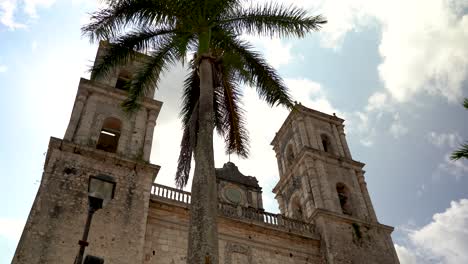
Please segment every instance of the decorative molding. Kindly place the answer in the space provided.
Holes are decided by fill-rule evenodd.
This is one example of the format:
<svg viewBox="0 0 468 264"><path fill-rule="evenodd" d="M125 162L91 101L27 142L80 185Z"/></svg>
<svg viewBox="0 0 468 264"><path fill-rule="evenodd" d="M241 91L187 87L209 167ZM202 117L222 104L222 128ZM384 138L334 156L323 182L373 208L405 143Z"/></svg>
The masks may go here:
<svg viewBox="0 0 468 264"><path fill-rule="evenodd" d="M225 264L237 264L239 263L234 263L232 259L233 257L233 253L237 253L245 255L247 258L247 262L241 264L252 264L252 252L251 247L238 243L232 242L227 242L225 248Z"/></svg>

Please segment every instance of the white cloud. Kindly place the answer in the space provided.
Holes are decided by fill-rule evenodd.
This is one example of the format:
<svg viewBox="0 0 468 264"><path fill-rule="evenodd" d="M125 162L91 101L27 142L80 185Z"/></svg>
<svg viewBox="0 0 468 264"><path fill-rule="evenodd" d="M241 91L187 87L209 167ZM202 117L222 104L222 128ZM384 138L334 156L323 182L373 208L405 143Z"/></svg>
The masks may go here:
<svg viewBox="0 0 468 264"><path fill-rule="evenodd" d="M386 93L381 92L377 92L373 94L368 98L368 104L366 107L366 111L371 111L380 109L384 108L384 107L388 101L388 97Z"/></svg>
<svg viewBox="0 0 468 264"><path fill-rule="evenodd" d="M7 71L8 69L9 68L5 65L0 65L0 73L3 73Z"/></svg>
<svg viewBox="0 0 468 264"><path fill-rule="evenodd" d="M462 199L459 201L452 201L449 208L444 213L438 213L434 215L431 223L418 230L417 230L410 234L410 239L414 242L416 246L424 250L431 255L438 257L445 263L449 264L468 263L468 251L466 250L468 247L468 199Z"/></svg>
<svg viewBox="0 0 468 264"><path fill-rule="evenodd" d="M255 50L261 50L264 57L270 65L277 69L283 65L288 64L292 59L296 57L291 52L292 47L290 43L286 43L285 41L278 38L272 38L262 37L243 35L242 38L247 41L253 45ZM300 54L297 58L300 59Z"/></svg>
<svg viewBox="0 0 468 264"><path fill-rule="evenodd" d="M462 83L466 79L468 71L468 50L465 45L468 41L468 16L466 12L468 5L468 0L416 0L412 1L400 0L391 1L359 0L351 1L325 0L314 7L326 16L329 22L322 30L324 44L329 47L339 48L344 38L348 32L357 31L379 24L381 28L381 39L379 45L379 51L383 61L379 66L379 74L389 94L399 102L409 101L415 94L424 93L443 96L452 102L456 102L462 95ZM303 2L311 8L313 4Z"/></svg>
<svg viewBox="0 0 468 264"><path fill-rule="evenodd" d="M49 8L54 4L56 0L0 0L0 24L2 24L11 30L27 27L27 23L22 22L18 22L15 18L21 13L27 16L26 20L34 19L38 18L37 10L41 8Z"/></svg>
<svg viewBox="0 0 468 264"><path fill-rule="evenodd" d="M349 131L351 133L356 133L360 138L360 143L366 147L370 147L374 145L374 140L376 132L374 127L369 124L369 112L362 112L358 111L353 114L350 119L348 123ZM349 126L350 123L353 126Z"/></svg>
<svg viewBox="0 0 468 264"><path fill-rule="evenodd" d="M448 154L444 156L444 161L439 164L437 168L436 174L441 177L441 174L448 174L456 177L456 179L460 179L461 177L468 176L468 163L467 161L463 159L457 160L455 161L450 159L450 154Z"/></svg>
<svg viewBox="0 0 468 264"><path fill-rule="evenodd" d="M396 113L393 118L393 122L390 127L390 132L393 136L396 140L397 139L404 135L408 133L408 128L402 124L400 117L398 113Z"/></svg>
<svg viewBox="0 0 468 264"><path fill-rule="evenodd" d="M400 260L401 264L431 263L452 264L468 263L468 230L468 198L450 202L450 207L443 212L434 214L430 223L420 228L407 231L407 246L395 245L396 250Z"/></svg>
<svg viewBox="0 0 468 264"><path fill-rule="evenodd" d="M36 18L38 17L37 13L37 9L40 8L47 8L51 6L55 3L55 0L23 0L24 8L24 12L32 18Z"/></svg>
<svg viewBox="0 0 468 264"><path fill-rule="evenodd" d="M4 25L11 30L14 30L18 28L23 28L27 27L25 25L21 23L17 23L14 18L14 15L17 8L17 1L15 0L2 0L0 3L0 23Z"/></svg>
<svg viewBox="0 0 468 264"><path fill-rule="evenodd" d="M416 260L416 256L409 250L406 247L395 244L395 248L400 262L400 264L417 264Z"/></svg>
<svg viewBox="0 0 468 264"><path fill-rule="evenodd" d="M455 148L456 147L462 142L462 139L458 132L449 133L451 132L443 133L432 132L434 131L428 133L426 137L429 142L434 145L438 147L443 147L447 146L451 148Z"/></svg>

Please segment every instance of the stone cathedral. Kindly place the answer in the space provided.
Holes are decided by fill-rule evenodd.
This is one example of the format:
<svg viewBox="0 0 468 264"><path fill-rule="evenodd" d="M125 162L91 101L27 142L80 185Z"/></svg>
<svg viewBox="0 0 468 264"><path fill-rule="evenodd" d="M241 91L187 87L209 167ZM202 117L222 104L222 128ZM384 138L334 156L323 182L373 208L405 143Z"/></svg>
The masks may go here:
<svg viewBox="0 0 468 264"><path fill-rule="evenodd" d="M142 101L140 110L131 114L124 113L119 105L127 97L124 85L141 62L141 59L113 71L112 77L104 79L81 79L68 126L63 139L51 137L46 157L41 183L12 262L16 264L51 263L74 263L88 212L88 178L97 175L109 175L116 181L114 198L105 206L94 214L85 253L103 258L106 264L185 264L191 193L154 183L160 167L149 162L155 124L163 102L153 100L154 90ZM280 214L265 212L262 203L262 189L255 177L243 175L241 168L230 162L217 169L219 250L220 263L235 264L399 264L391 236L393 228L378 222L365 182L363 163L353 160L344 133L344 120L297 104L272 139L272 144L278 163L279 179L273 190L279 205ZM107 44L101 44L96 57L98 61L105 52Z"/></svg>

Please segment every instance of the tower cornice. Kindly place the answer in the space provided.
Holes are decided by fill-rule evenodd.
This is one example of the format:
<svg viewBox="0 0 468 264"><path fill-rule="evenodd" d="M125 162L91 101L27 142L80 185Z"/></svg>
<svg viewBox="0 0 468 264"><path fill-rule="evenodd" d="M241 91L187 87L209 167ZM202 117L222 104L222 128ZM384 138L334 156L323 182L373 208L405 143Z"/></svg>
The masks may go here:
<svg viewBox="0 0 468 264"><path fill-rule="evenodd" d="M125 100L128 96L128 93L106 84L101 83L97 81L85 79L86 78L80 78L80 81L78 91L78 95L84 92L101 94L111 98L120 100L121 101ZM152 110L156 110L158 114L163 104L162 102L157 100L148 98L149 97L145 97L141 99L141 105L146 108Z"/></svg>
<svg viewBox="0 0 468 264"><path fill-rule="evenodd" d="M364 163L351 159L344 157L334 155L330 153L319 150L310 147L304 146L301 150L298 155L291 167L290 167L285 175L281 178L273 189L273 193L278 193L285 184L285 183L289 181L296 172L298 164L303 163L303 160L308 157L317 160L321 160L328 163L332 163L339 164L340 166L356 170L361 170L365 165Z"/></svg>
<svg viewBox="0 0 468 264"><path fill-rule="evenodd" d="M273 139L270 144L273 146L276 146L278 141L286 132L291 125L292 121L296 118L303 118L303 115L310 116L316 119L335 124L342 127L345 120L336 116L323 113L316 110L305 107L300 104L296 104L285 120Z"/></svg>

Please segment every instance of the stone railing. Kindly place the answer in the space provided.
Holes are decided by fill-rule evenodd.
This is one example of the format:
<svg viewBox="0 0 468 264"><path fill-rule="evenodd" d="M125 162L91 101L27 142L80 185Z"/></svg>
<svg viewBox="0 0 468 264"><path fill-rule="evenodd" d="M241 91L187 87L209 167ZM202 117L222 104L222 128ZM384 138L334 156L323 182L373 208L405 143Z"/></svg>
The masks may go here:
<svg viewBox="0 0 468 264"><path fill-rule="evenodd" d="M186 204L190 204L191 200L191 193L178 189L154 183L151 190L151 197L154 198L161 198L178 202Z"/></svg>
<svg viewBox="0 0 468 264"><path fill-rule="evenodd" d="M249 208L240 206L236 206L232 204L227 203L219 202L218 207L218 213L222 215L227 217L253 221L289 231L293 231L310 233L314 233L313 225L297 220L286 217L280 214L275 214L267 212L253 208Z"/></svg>
<svg viewBox="0 0 468 264"><path fill-rule="evenodd" d="M241 206L237 206L229 203L219 202L218 205L218 214L227 217L247 221L254 223L262 224L288 231L297 232L302 234L307 233L311 234L314 233L313 225L297 220L286 217L280 214L276 214L267 212L253 208L249 208ZM191 201L191 193L174 188L158 184L153 184L151 192L151 198L157 200L162 199L180 203L185 205L189 205Z"/></svg>

